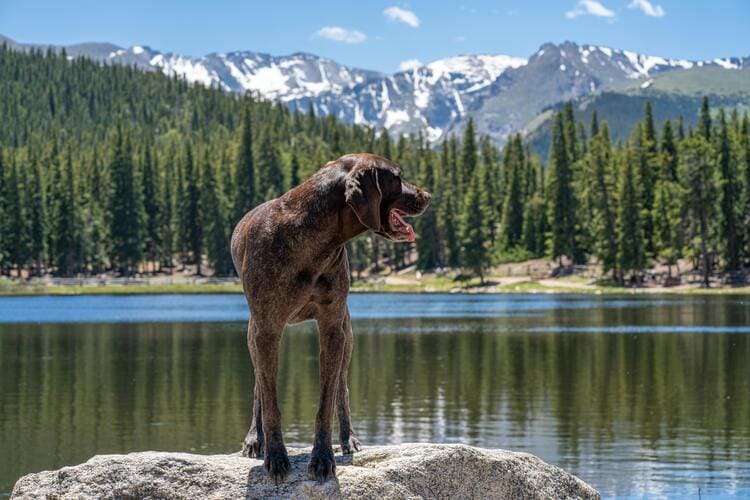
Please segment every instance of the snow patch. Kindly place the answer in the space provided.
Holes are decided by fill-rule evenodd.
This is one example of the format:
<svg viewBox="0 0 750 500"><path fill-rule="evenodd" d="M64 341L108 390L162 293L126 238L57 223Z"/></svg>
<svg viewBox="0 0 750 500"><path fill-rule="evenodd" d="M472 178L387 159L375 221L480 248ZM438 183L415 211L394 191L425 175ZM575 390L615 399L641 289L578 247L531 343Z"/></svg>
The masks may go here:
<svg viewBox="0 0 750 500"><path fill-rule="evenodd" d="M581 55L581 59L584 64L588 64L588 57L590 53L591 52L587 49L583 47L579 47L579 54Z"/></svg>
<svg viewBox="0 0 750 500"><path fill-rule="evenodd" d="M428 141L432 143L437 142L442 135L443 132L441 128L437 127L426 127L426 137Z"/></svg>
<svg viewBox="0 0 750 500"><path fill-rule="evenodd" d="M429 86L423 83L420 73L415 71L414 74L415 76L413 89L414 95L414 102L416 107L423 109L427 107L429 103L431 94Z"/></svg>
<svg viewBox="0 0 750 500"><path fill-rule="evenodd" d="M287 79L276 65L258 69L254 75L248 75L246 88L259 91L263 94L280 93L289 89L286 84Z"/></svg>
<svg viewBox="0 0 750 500"><path fill-rule="evenodd" d="M712 61L725 69L739 69L739 65L731 61L732 60L727 58L725 59L720 58L716 58Z"/></svg>
<svg viewBox="0 0 750 500"><path fill-rule="evenodd" d="M359 102L355 101L354 118L354 123L357 124L365 124L366 122L365 118L360 105Z"/></svg>
<svg viewBox="0 0 750 500"><path fill-rule="evenodd" d="M465 111L461 98L457 90L453 88L453 94L460 117L464 115Z"/></svg>
<svg viewBox="0 0 750 500"><path fill-rule="evenodd" d="M151 59L151 64L161 68L164 73L170 76L178 75L184 77L188 82L195 83L200 83L207 86L221 82L215 71L211 71L199 61L195 61L189 58L178 56L173 56L169 58L165 58L160 54Z"/></svg>
<svg viewBox="0 0 750 500"><path fill-rule="evenodd" d="M145 51L143 47L139 46L133 46L132 49L133 54L138 55L142 54Z"/></svg>
<svg viewBox="0 0 750 500"><path fill-rule="evenodd" d="M611 49L607 47L600 47L602 46L598 47L599 51L603 52L606 56L611 58L612 56L612 49Z"/></svg>
<svg viewBox="0 0 750 500"><path fill-rule="evenodd" d="M436 84L441 78L456 74L464 76L468 82L472 84L472 91L476 90L490 84L509 68L517 68L527 64L527 59L503 55L465 55L434 61L425 67L432 73L427 82L431 85Z"/></svg>
<svg viewBox="0 0 750 500"><path fill-rule="evenodd" d="M560 71L566 71L566 66L565 64L561 64L559 67Z"/></svg>
<svg viewBox="0 0 750 500"><path fill-rule="evenodd" d="M407 112L403 110L388 110L385 117L384 124L384 128L389 128L399 123L409 122L409 116Z"/></svg>

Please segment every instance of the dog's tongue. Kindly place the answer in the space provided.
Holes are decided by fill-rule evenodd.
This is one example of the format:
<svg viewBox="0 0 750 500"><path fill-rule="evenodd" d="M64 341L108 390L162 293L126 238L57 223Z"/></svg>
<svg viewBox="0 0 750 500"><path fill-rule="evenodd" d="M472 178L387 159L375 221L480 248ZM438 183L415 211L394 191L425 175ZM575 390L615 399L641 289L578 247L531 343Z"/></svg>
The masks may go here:
<svg viewBox="0 0 750 500"><path fill-rule="evenodd" d="M415 232L412 226L405 221L398 211L393 211L392 214L397 220L400 224L399 231L405 234L408 242L414 242L416 238L415 237Z"/></svg>

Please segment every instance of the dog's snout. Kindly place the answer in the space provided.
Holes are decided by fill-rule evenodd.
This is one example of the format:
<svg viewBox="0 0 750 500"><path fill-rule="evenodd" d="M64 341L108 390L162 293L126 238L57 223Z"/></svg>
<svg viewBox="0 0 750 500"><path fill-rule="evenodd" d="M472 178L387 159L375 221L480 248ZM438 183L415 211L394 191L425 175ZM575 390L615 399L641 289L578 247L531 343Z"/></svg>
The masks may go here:
<svg viewBox="0 0 750 500"><path fill-rule="evenodd" d="M428 204L430 202L431 198L431 194L428 192L423 190L419 190L419 196L424 204Z"/></svg>

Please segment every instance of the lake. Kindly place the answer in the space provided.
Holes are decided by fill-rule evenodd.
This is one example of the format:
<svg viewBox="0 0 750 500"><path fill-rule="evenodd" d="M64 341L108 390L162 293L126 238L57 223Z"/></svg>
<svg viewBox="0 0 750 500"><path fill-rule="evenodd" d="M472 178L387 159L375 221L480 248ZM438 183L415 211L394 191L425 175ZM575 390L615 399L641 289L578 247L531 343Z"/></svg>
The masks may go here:
<svg viewBox="0 0 750 500"><path fill-rule="evenodd" d="M462 443L530 452L583 478L606 496L750 496L750 296L649 296L357 294L350 297L356 343L349 377L353 426L365 445L425 441ZM25 473L79 463L96 454L151 450L187 451L206 454L238 451L249 424L253 376L245 343L247 307L240 295L164 295L160 296L0 297L0 495L8 495L16 479ZM310 446L318 395L318 348L315 327L308 323L288 328L282 343L279 390L286 444Z"/></svg>

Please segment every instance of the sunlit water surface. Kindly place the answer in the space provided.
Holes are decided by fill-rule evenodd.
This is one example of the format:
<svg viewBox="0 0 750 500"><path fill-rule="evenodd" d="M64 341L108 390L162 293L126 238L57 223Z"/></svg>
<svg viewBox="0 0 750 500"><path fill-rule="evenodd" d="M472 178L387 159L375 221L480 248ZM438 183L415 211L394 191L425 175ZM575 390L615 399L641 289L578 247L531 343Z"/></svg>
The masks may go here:
<svg viewBox="0 0 750 500"><path fill-rule="evenodd" d="M351 404L355 429L366 445L409 442L456 442L530 452L579 476L608 496L750 496L750 297L609 297L542 295L414 295L358 294L350 297L356 342L350 377ZM167 295L161 296L0 298L0 494L9 494L15 480L25 473L82 462L94 454L127 452L147 449L220 453L237 451L249 424L249 392L254 380L245 345L246 302L240 295ZM282 343L279 390L286 443L294 445L310 445L318 394L317 334L312 323L289 328Z"/></svg>

